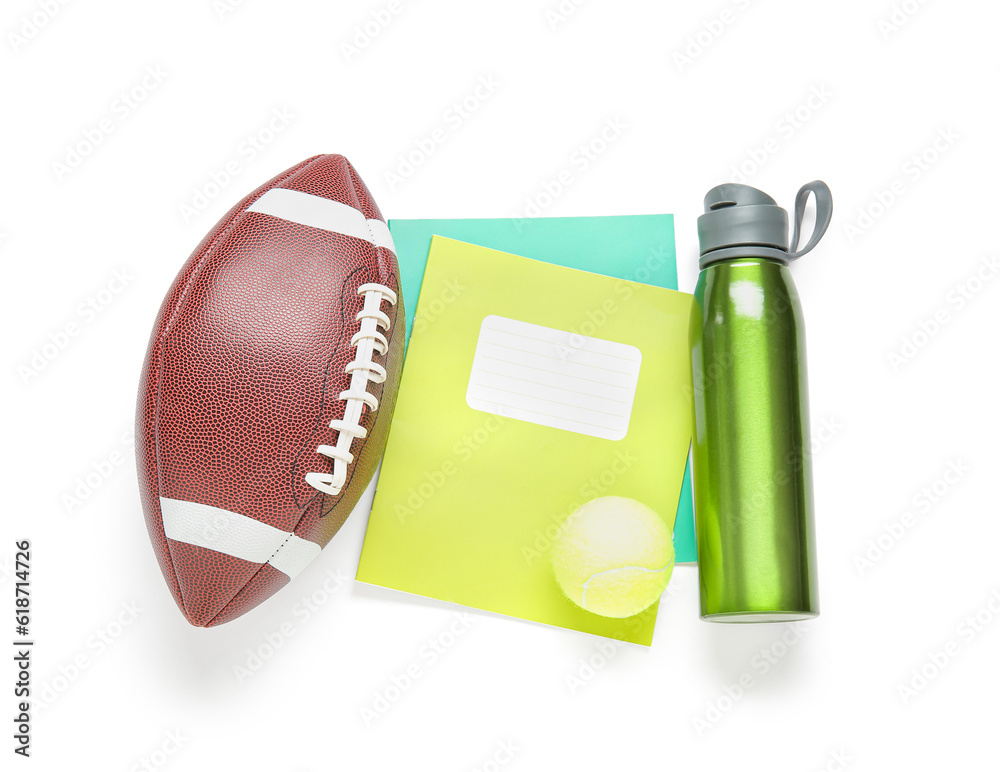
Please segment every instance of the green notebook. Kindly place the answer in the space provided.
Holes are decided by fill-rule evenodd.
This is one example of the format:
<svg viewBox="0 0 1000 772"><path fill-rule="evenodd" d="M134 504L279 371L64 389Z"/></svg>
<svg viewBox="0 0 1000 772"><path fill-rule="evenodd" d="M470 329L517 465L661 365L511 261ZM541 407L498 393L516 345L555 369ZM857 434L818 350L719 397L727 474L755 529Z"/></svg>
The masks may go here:
<svg viewBox="0 0 1000 772"><path fill-rule="evenodd" d="M433 237L389 438L357 576L362 581L512 616L648 645L652 639L656 607L628 620L607 619L582 610L563 597L553 577L549 557L552 536L575 508L600 495L628 496L648 504L671 526L682 491L691 432L690 375L687 330L692 300L691 295L554 265L437 236Z"/></svg>
<svg viewBox="0 0 1000 772"><path fill-rule="evenodd" d="M413 319L432 236L438 235L550 263L671 289L677 289L676 262L673 215L653 215L511 219L507 218L391 220L389 224L398 255L409 334L413 329ZM683 489L678 503L674 531L677 563L695 563L697 559L690 468L685 472Z"/></svg>

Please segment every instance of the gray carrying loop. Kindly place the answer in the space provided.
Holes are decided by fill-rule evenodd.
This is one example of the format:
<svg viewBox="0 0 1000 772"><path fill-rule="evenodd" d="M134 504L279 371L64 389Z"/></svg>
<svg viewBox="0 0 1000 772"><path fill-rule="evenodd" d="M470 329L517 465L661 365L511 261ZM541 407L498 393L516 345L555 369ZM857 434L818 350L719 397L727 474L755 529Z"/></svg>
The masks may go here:
<svg viewBox="0 0 1000 772"><path fill-rule="evenodd" d="M833 207L832 194L827 184L819 180L815 180L802 186L796 196L792 235L789 245L789 253L787 259L791 261L801 257L813 249L819 242L827 230L832 219ZM807 244L801 249L797 249L802 221L810 193L814 194L816 201L816 218L813 232Z"/></svg>

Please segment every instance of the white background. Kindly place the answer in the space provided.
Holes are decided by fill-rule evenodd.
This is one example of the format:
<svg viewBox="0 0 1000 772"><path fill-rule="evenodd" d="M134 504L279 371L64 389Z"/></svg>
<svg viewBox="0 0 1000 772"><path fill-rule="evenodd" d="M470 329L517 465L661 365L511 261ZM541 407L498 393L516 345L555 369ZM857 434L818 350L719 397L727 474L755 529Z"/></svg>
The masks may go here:
<svg viewBox="0 0 1000 772"><path fill-rule="evenodd" d="M0 17L3 123L0 157L0 258L4 267L4 508L0 530L0 607L12 608L14 539L33 541L34 735L31 761L13 758L13 653L3 653L2 768L79 769L457 770L742 769L781 770L986 768L995 759L1000 640L997 495L997 276L984 260L998 257L997 5L989 2L609 2L323 2L246 0L229 9L210 0L158 3L7 0ZM695 569L679 568L662 606L653 647L602 650L600 639L425 601L353 583L366 520L356 515L315 563L269 603L231 624L207 631L186 626L161 578L142 523L129 438L139 368L155 312L174 274L201 237L234 201L274 174L319 151L350 157L389 218L523 215L532 201L545 216L676 212L681 289L692 290L696 276L695 222L704 192L738 172L789 207L799 184L820 177L833 189L836 212L825 242L794 268L808 327L822 617L801 627L710 625L699 620ZM398 164L435 133L444 140L412 171ZM67 155L97 129L102 142L81 160ZM544 194L566 169L573 182L549 200ZM66 344L47 360L31 363L53 338ZM608 121L624 126L604 148L598 140ZM211 186L230 160L240 165L230 182ZM12 613L0 614L4 648L13 634ZM271 136L268 123L280 113L292 116ZM584 166L580 147L601 149Z"/></svg>

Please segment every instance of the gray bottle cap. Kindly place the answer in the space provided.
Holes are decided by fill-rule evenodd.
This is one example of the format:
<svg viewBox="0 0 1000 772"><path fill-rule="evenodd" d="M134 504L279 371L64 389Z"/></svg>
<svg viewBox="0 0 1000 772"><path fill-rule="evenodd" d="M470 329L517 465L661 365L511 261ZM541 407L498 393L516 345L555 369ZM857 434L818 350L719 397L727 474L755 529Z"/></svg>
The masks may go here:
<svg viewBox="0 0 1000 772"><path fill-rule="evenodd" d="M819 241L827 230L832 217L832 195L827 185L819 180L803 185L796 196L794 225L790 242L788 235L788 213L772 198L758 189L745 185L733 183L722 184L709 191L704 200L705 213L698 218L698 230L700 245L700 268L722 260L740 257L762 257L776 260L785 264L809 252ZM800 228L810 192L816 196L816 225L810 241L802 250L797 250Z"/></svg>

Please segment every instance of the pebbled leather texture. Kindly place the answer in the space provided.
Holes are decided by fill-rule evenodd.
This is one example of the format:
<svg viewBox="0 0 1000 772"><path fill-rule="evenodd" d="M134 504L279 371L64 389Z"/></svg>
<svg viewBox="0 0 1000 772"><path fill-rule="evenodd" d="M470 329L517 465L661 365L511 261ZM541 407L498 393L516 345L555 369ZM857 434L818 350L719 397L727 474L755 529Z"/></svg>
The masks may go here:
<svg viewBox="0 0 1000 772"><path fill-rule="evenodd" d="M239 513L325 546L338 530L369 483L383 452L399 382L405 333L396 255L367 241L245 210L268 190L278 187L321 196L355 207L369 219L383 219L368 190L348 161L338 154L313 157L280 174L239 202L207 235L176 277L156 317L141 376L136 415L136 450L140 492L147 528L165 580L187 620L195 626L213 626L241 616L287 583L289 578L268 564L255 563L165 537L159 497L189 501ZM331 460L315 452L318 444L336 445L337 432L328 428L329 420L343 418L345 403L337 398L351 381L344 369L356 354L349 341L360 325L355 318L364 303L356 290L364 283L380 283L398 292L397 305L382 304L391 321L388 353L373 358L389 372L384 384L370 383L368 389L381 403L375 412L365 409L362 424L368 431L367 439L355 439L347 484L336 498L322 494L304 483L307 472L331 472Z"/></svg>

